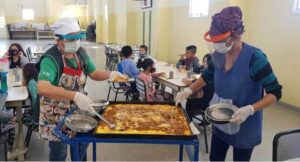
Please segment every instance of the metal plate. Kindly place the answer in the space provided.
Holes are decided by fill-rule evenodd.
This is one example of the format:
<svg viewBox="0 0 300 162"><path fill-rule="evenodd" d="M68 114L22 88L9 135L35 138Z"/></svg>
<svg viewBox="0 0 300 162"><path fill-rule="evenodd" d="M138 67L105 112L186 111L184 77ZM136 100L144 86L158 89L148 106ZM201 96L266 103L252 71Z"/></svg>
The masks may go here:
<svg viewBox="0 0 300 162"><path fill-rule="evenodd" d="M92 117L78 114L74 114L67 117L65 123L67 127L73 131L81 133L85 133L90 131L95 128L98 124L98 122L93 118Z"/></svg>
<svg viewBox="0 0 300 162"><path fill-rule="evenodd" d="M94 103L91 105L98 113L101 113L109 104L110 103L106 100L100 99L96 99L91 101Z"/></svg>
<svg viewBox="0 0 300 162"><path fill-rule="evenodd" d="M206 113L206 117L209 122L217 124L224 124L229 123L229 121L232 117L232 116L238 108L235 105L223 103L218 103L220 104L215 104L208 107L205 113Z"/></svg>

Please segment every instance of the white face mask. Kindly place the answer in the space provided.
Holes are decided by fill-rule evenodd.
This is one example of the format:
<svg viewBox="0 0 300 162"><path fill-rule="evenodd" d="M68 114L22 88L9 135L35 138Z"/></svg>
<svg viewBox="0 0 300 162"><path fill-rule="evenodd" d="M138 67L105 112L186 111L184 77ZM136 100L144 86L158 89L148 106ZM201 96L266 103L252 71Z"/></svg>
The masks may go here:
<svg viewBox="0 0 300 162"><path fill-rule="evenodd" d="M229 52L232 48L233 47L233 43L228 47L227 47L225 42L223 43L213 43L213 48L219 53L225 54Z"/></svg>
<svg viewBox="0 0 300 162"><path fill-rule="evenodd" d="M65 44L64 51L66 53L73 53L77 52L77 51L80 47L81 43L80 45L80 40L75 40L77 41L67 42L63 43Z"/></svg>

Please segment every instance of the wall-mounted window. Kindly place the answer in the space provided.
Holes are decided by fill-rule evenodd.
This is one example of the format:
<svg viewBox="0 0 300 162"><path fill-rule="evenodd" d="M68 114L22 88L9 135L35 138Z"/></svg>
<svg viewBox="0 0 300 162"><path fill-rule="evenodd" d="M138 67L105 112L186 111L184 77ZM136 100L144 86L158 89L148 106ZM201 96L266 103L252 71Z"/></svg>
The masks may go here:
<svg viewBox="0 0 300 162"><path fill-rule="evenodd" d="M22 9L22 16L23 20L33 20L34 18L34 10L32 9Z"/></svg>
<svg viewBox="0 0 300 162"><path fill-rule="evenodd" d="M6 24L5 21L5 17L4 16L0 16L0 28L4 28Z"/></svg>
<svg viewBox="0 0 300 162"><path fill-rule="evenodd" d="M300 14L300 0L294 0L294 4L293 11L295 14Z"/></svg>
<svg viewBox="0 0 300 162"><path fill-rule="evenodd" d="M208 16L209 12L209 0L190 0L189 12L189 16L192 17L197 17Z"/></svg>
<svg viewBox="0 0 300 162"><path fill-rule="evenodd" d="M108 7L107 3L104 7L104 14L105 20L108 20Z"/></svg>

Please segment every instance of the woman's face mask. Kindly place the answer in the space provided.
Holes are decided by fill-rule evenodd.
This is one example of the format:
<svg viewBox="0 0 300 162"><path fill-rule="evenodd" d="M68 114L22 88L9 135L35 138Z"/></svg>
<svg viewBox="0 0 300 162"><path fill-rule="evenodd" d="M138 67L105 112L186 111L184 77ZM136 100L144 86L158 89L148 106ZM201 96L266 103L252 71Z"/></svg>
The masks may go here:
<svg viewBox="0 0 300 162"><path fill-rule="evenodd" d="M225 54L229 52L232 48L234 43L232 42L233 43L229 46L230 47L226 46L226 42L221 42L223 43L213 43L213 48L219 53Z"/></svg>
<svg viewBox="0 0 300 162"><path fill-rule="evenodd" d="M77 51L80 47L80 40L76 40L76 41L69 42L65 42L64 45L64 52L67 53L73 53L77 52Z"/></svg>

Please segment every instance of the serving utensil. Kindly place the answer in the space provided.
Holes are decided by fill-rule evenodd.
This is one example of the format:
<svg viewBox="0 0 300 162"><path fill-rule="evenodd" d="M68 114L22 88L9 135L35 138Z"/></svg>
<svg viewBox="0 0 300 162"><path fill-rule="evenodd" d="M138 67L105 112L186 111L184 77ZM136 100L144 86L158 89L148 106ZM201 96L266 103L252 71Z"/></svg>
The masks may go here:
<svg viewBox="0 0 300 162"><path fill-rule="evenodd" d="M98 117L110 127L111 129L116 130L117 130L116 127L116 125L111 123L107 120L101 115L97 112L94 110L93 113Z"/></svg>

